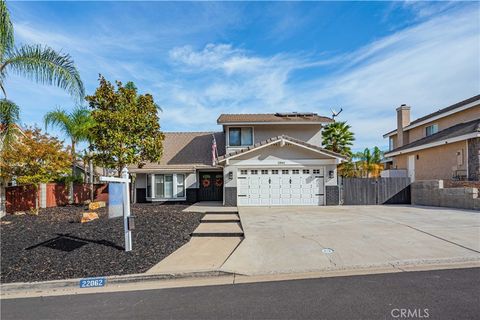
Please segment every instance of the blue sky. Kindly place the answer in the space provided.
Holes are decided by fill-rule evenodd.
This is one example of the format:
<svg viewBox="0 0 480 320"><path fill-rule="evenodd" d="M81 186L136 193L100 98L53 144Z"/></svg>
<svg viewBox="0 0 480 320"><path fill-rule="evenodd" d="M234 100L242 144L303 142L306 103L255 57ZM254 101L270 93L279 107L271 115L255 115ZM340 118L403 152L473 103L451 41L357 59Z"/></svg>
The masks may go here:
<svg viewBox="0 0 480 320"><path fill-rule="evenodd" d="M116 2L8 2L14 25L17 43L42 43L71 54L77 65L89 94L95 90L99 72L109 80L134 81L141 92L151 93L162 108L161 126L164 131L201 131L220 130L215 121L220 113L256 113L286 111L308 111L330 116L331 108L344 110L339 119L351 124L356 135L355 150L377 145L384 148L388 144L381 135L395 127L395 108L404 102L411 105L414 118L480 93L480 4L476 2L226 2ZM67 94L57 88L37 85L22 78L11 76L6 80L9 98L21 106L22 124L42 124L43 115L58 106L71 110L76 104Z"/></svg>

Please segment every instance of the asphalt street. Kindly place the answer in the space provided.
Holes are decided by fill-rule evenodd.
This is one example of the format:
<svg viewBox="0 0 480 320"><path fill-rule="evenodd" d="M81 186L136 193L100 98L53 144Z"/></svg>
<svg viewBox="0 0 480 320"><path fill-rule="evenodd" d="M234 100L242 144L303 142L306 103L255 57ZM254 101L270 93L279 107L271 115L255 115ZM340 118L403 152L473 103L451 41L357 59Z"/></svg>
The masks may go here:
<svg viewBox="0 0 480 320"><path fill-rule="evenodd" d="M1 300L1 319L131 319L480 319L480 268L444 270L327 278L213 286L107 293L6 300Z"/></svg>

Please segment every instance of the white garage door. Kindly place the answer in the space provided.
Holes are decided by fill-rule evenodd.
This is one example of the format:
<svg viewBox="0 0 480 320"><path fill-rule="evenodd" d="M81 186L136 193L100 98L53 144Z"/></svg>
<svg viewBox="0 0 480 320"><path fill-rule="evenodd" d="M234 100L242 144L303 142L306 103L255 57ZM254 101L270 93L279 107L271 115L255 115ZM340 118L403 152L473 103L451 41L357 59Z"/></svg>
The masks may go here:
<svg viewBox="0 0 480 320"><path fill-rule="evenodd" d="M237 189L238 195L237 204L241 206L299 205L324 205L324 167L304 167L306 168L292 169L244 169L238 170L237 177Z"/></svg>

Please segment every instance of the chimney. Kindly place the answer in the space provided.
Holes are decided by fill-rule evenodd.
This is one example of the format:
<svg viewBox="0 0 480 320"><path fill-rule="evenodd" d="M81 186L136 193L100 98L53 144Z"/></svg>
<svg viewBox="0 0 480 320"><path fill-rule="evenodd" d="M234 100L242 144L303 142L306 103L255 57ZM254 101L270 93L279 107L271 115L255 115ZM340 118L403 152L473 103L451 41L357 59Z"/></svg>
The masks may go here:
<svg viewBox="0 0 480 320"><path fill-rule="evenodd" d="M394 147L400 147L408 143L408 136L404 133L403 128L409 125L410 123L410 107L405 104L402 104L401 106L396 109L397 113L397 145Z"/></svg>

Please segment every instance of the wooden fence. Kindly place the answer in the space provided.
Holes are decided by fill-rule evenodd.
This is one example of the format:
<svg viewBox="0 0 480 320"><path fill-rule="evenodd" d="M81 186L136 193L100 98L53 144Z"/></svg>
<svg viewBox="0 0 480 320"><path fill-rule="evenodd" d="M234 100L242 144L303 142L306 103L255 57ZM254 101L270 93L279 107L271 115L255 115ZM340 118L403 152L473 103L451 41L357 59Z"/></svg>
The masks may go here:
<svg viewBox="0 0 480 320"><path fill-rule="evenodd" d="M42 196L42 188L36 188L35 186L31 185L8 187L6 189L6 213L13 213L17 211L26 211L36 207L37 196L40 207L52 207L67 205L69 195L68 186L60 183L47 183L44 189L46 194L45 196L46 200L43 206L42 205L40 200ZM90 200L90 184L74 184L73 189L73 204L81 204L87 200ZM94 184L94 199L100 201L108 201L108 184Z"/></svg>
<svg viewBox="0 0 480 320"><path fill-rule="evenodd" d="M397 177L395 178L342 178L341 182L343 204L348 205L366 205L389 204L411 204L410 178L406 177Z"/></svg>

